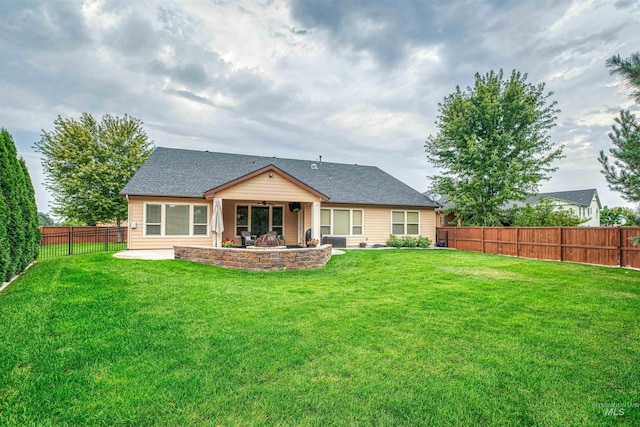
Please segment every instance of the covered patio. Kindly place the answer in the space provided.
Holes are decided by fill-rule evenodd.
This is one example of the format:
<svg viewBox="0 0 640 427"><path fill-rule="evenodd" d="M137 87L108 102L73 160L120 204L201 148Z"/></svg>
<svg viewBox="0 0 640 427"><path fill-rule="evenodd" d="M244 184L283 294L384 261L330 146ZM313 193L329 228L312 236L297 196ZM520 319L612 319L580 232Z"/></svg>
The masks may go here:
<svg viewBox="0 0 640 427"><path fill-rule="evenodd" d="M212 210L211 227L214 247L221 247L223 241L234 241L236 246L242 245L242 232L248 232L254 239L271 231L276 232L280 244L284 246L306 246L306 231L311 229L311 237L320 240L320 233L321 204L327 197L287 174L273 165L269 165L252 173L205 192L205 198L211 201Z"/></svg>

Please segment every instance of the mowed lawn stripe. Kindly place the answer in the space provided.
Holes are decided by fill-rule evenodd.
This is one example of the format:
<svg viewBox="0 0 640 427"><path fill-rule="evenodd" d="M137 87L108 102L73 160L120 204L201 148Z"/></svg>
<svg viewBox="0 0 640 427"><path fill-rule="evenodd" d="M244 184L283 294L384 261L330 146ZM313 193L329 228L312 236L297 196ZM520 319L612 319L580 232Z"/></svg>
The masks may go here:
<svg viewBox="0 0 640 427"><path fill-rule="evenodd" d="M383 251L351 251L333 258L323 270L263 273L228 270L182 261L144 261L113 258L110 254L85 255L41 261L0 295L0 424L247 425L266 424L337 425L351 424L506 425L578 425L639 424L640 410L632 404L640 401L640 271L517 259L457 251L419 250L387 250ZM620 416L605 415L605 404L627 405Z"/></svg>

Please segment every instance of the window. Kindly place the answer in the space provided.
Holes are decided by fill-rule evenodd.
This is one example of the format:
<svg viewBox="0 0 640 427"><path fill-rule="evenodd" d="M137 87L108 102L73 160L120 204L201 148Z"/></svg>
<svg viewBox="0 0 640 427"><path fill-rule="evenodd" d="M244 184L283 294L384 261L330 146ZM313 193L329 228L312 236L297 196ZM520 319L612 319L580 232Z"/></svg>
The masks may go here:
<svg viewBox="0 0 640 427"><path fill-rule="evenodd" d="M362 235L363 229L363 214L361 210L353 210L352 212L353 222L352 229L352 233L350 234L357 235Z"/></svg>
<svg viewBox="0 0 640 427"><path fill-rule="evenodd" d="M350 211L341 209L333 209L333 229L332 233L336 235L350 235Z"/></svg>
<svg viewBox="0 0 640 427"><path fill-rule="evenodd" d="M272 206L272 213L271 230L278 232L278 236L283 236L283 207L279 206Z"/></svg>
<svg viewBox="0 0 640 427"><path fill-rule="evenodd" d="M242 231L248 231L249 206L236 206L236 236L240 236Z"/></svg>
<svg viewBox="0 0 640 427"><path fill-rule="evenodd" d="M146 204L146 229L145 228L146 235L161 235L161 215L162 205L158 204Z"/></svg>
<svg viewBox="0 0 640 427"><path fill-rule="evenodd" d="M249 231L254 235L261 235L266 233L271 230L276 231L279 236L283 236L284 230L284 210L283 206L264 206L236 205L236 235L240 236L242 231Z"/></svg>
<svg viewBox="0 0 640 427"><path fill-rule="evenodd" d="M207 236L208 210L208 206L193 206L193 236Z"/></svg>
<svg viewBox="0 0 640 427"><path fill-rule="evenodd" d="M395 235L419 235L419 211L392 211L392 217L391 232Z"/></svg>
<svg viewBox="0 0 640 427"><path fill-rule="evenodd" d="M144 232L145 236L208 236L208 217L209 207L205 205L179 204L166 204L162 203L154 204L150 203L145 205L145 220Z"/></svg>
<svg viewBox="0 0 640 427"><path fill-rule="evenodd" d="M363 235L363 211L359 209L321 209L321 235L328 235L347 236L352 235Z"/></svg>
<svg viewBox="0 0 640 427"><path fill-rule="evenodd" d="M166 219L165 228L165 235L172 236L178 236L189 235L189 205L178 205L170 204L165 206L165 215Z"/></svg>
<svg viewBox="0 0 640 427"><path fill-rule="evenodd" d="M321 209L321 234L324 235L330 235L331 233L331 210L329 209Z"/></svg>

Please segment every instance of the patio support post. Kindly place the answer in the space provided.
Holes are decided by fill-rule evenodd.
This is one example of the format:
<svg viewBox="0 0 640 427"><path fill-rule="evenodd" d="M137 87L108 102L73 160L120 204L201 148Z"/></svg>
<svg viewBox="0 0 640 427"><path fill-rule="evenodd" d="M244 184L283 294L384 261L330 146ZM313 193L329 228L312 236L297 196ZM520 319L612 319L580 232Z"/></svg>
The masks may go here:
<svg viewBox="0 0 640 427"><path fill-rule="evenodd" d="M320 240L320 234L321 226L320 222L321 216L320 202L313 202L312 206L311 221L312 238Z"/></svg>
<svg viewBox="0 0 640 427"><path fill-rule="evenodd" d="M213 198L213 207L212 230L214 234L213 239L213 243L214 247L222 247L222 232L224 229L222 215L222 198ZM215 221L219 221L218 225ZM219 218L215 217L219 216Z"/></svg>

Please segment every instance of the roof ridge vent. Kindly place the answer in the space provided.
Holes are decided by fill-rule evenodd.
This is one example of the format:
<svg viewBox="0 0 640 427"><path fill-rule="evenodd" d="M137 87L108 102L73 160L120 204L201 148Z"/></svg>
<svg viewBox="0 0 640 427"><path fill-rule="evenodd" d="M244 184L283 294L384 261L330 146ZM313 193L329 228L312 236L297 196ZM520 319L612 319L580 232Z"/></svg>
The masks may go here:
<svg viewBox="0 0 640 427"><path fill-rule="evenodd" d="M311 167L312 170L318 170L318 165L316 163L312 163L310 167Z"/></svg>

